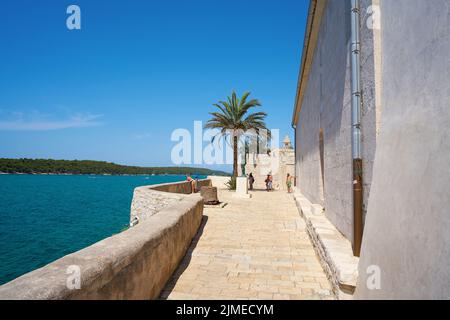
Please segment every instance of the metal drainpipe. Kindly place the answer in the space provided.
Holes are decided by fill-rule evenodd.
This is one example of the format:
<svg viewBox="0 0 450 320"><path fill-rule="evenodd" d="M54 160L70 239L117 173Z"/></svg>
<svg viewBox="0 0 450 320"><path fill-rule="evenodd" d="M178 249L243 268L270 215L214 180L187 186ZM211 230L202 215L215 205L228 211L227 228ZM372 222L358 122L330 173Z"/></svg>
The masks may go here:
<svg viewBox="0 0 450 320"><path fill-rule="evenodd" d="M297 186L297 126L296 124L292 124L292 128L294 129L294 146L293 144L294 152L294 176L295 174L294 181L294 187L296 190Z"/></svg>
<svg viewBox="0 0 450 320"><path fill-rule="evenodd" d="M363 186L362 175L363 171L362 164L361 139L361 94L360 71L360 0L352 0L351 19L351 49L352 75L351 79L352 95L352 146L353 168L353 210L354 218L353 222L354 226L353 252L355 256L360 257L363 231L362 213L363 201Z"/></svg>

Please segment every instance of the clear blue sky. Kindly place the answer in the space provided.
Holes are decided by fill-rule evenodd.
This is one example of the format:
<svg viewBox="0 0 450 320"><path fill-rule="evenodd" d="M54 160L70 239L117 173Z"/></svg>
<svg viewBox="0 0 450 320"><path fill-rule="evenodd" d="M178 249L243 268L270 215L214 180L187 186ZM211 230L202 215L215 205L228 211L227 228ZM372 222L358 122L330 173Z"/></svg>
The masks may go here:
<svg viewBox="0 0 450 320"><path fill-rule="evenodd" d="M12 157L103 160L132 165L153 166L171 165L170 153L174 143L170 141L171 132L178 127L193 130L193 120L207 120L213 103L226 97L234 88L240 94L248 90L263 103L262 109L269 114L267 121L269 128L280 128L282 138L287 134L294 136L290 125L295 95L309 0L261 0L121 1L78 0L68 1L54 0L40 1L6 0L1 3L0 32L1 45L0 56L0 157ZM70 31L66 28L67 8L71 3L81 7L81 30Z"/></svg>

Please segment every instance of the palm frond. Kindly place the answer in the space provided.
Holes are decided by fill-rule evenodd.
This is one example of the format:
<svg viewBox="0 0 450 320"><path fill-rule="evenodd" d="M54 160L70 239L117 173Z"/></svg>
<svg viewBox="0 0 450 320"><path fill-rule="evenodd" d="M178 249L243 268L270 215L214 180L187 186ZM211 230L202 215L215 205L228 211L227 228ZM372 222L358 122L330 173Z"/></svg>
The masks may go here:
<svg viewBox="0 0 450 320"><path fill-rule="evenodd" d="M257 112L249 114L249 110L252 108L262 106L258 99L254 99L247 101L251 93L246 91L240 99L233 89L231 96L227 97L226 101L220 101L212 106L217 107L217 111L209 113L212 117L204 126L205 129L220 129L220 132L213 136L212 143L218 138L224 140L231 145L233 140L232 137L240 137L245 133L251 130L254 130L258 136L262 130L267 130L269 140L271 135L270 131L267 129L265 121L264 121L267 116L266 112ZM237 175L237 164L234 163L233 173ZM234 151L236 152L236 146L233 145Z"/></svg>

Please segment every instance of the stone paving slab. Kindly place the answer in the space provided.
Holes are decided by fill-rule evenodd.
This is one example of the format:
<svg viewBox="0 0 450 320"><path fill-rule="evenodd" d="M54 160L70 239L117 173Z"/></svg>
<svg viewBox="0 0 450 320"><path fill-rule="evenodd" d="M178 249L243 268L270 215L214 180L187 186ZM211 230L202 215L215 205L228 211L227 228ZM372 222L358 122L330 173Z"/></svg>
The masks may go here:
<svg viewBox="0 0 450 320"><path fill-rule="evenodd" d="M229 204L223 208L205 208L203 223L197 235L182 262L161 294L161 299L244 299L292 299L296 300L309 299L334 299L330 284L320 264L307 234L305 223L299 215L293 196L281 191L269 192L253 190L251 199L238 199L232 197L232 191L219 190L219 199Z"/></svg>

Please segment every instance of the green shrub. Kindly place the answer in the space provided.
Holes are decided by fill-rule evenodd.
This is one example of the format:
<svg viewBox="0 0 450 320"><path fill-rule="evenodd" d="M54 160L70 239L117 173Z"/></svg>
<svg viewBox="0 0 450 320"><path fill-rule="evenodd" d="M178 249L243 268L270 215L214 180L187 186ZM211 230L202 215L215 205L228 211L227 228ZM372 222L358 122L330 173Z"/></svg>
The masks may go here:
<svg viewBox="0 0 450 320"><path fill-rule="evenodd" d="M231 177L229 181L226 184L226 185L229 191L230 190L236 190L236 177L232 176L234 177Z"/></svg>

